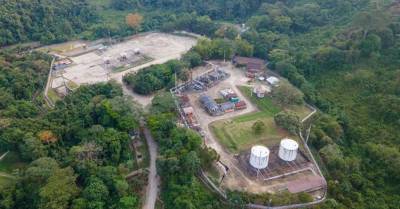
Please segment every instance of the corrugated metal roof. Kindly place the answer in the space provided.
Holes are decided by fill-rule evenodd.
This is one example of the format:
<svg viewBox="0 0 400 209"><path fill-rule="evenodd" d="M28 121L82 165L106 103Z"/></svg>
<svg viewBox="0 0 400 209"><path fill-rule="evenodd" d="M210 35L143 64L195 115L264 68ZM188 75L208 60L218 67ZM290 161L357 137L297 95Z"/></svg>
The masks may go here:
<svg viewBox="0 0 400 209"><path fill-rule="evenodd" d="M250 64L258 64L263 65L265 63L264 60L256 58L246 57L237 56L233 59L235 63L236 61L236 63L245 65Z"/></svg>
<svg viewBox="0 0 400 209"><path fill-rule="evenodd" d="M235 104L231 102L228 102L220 104L220 106L223 111L227 110L234 109L235 105Z"/></svg>

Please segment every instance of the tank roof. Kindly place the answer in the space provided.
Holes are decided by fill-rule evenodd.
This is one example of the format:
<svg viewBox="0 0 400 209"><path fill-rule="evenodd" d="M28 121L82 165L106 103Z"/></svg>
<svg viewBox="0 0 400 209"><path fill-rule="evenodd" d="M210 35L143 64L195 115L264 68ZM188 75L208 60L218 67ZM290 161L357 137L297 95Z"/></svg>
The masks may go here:
<svg viewBox="0 0 400 209"><path fill-rule="evenodd" d="M269 150L267 147L259 145L255 145L257 146L253 146L251 150L251 154L259 157L264 157L268 156L270 151Z"/></svg>
<svg viewBox="0 0 400 209"><path fill-rule="evenodd" d="M286 149L291 150L297 150L299 146L297 142L291 139L287 138L286 138L282 140L280 144L280 145Z"/></svg>

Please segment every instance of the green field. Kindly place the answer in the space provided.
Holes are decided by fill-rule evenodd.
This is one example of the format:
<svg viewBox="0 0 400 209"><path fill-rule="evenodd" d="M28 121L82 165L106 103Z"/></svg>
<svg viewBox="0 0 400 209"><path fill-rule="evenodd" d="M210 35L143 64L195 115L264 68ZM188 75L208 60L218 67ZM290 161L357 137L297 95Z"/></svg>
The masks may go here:
<svg viewBox="0 0 400 209"><path fill-rule="evenodd" d="M251 95L251 88L242 86L238 87L242 93L251 100L252 103L256 104L260 111L243 115L230 119L216 121L210 124L210 128L215 136L230 152L237 153L248 149L255 144L262 144L268 146L276 145L283 137L289 137L297 139L297 136L293 136L283 129L277 127L274 121L274 115L283 110L280 106L275 104L273 100L269 97L259 99ZM312 111L304 106L295 106L288 108L284 108L293 111L298 114L301 118L304 117ZM262 121L265 125L262 134L256 134L252 129L253 124L258 120Z"/></svg>

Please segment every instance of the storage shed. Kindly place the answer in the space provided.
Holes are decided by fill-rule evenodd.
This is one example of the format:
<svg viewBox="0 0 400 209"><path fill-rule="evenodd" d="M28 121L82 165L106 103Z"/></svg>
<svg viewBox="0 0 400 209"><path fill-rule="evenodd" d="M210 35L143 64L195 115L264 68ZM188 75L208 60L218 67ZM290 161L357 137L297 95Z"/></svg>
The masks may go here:
<svg viewBox="0 0 400 209"><path fill-rule="evenodd" d="M271 92L271 89L266 86L262 85L257 85L253 88L253 92L256 97L260 98L264 98L267 93Z"/></svg>
<svg viewBox="0 0 400 209"><path fill-rule="evenodd" d="M226 112L224 113L233 112L235 109L235 104L231 102L227 102L220 104L220 107L221 111Z"/></svg>
<svg viewBox="0 0 400 209"><path fill-rule="evenodd" d="M207 112L212 115L219 115L223 112L221 112L219 107L215 101L210 97L206 95L201 95L203 96L200 96L199 100Z"/></svg>
<svg viewBox="0 0 400 209"><path fill-rule="evenodd" d="M278 85L280 80L276 77L274 76L270 76L272 77L269 77L266 79L269 84L273 86L277 86Z"/></svg>
<svg viewBox="0 0 400 209"><path fill-rule="evenodd" d="M244 101L240 101L236 103L235 104L235 109L237 110L246 109L247 107L246 103Z"/></svg>

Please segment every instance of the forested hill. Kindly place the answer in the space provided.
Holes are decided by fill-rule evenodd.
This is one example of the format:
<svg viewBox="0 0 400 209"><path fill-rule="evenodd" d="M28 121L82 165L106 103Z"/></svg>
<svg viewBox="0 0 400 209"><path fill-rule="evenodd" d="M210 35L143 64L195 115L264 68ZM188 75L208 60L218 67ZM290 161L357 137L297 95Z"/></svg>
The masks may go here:
<svg viewBox="0 0 400 209"><path fill-rule="evenodd" d="M29 53L22 55L9 51L0 53L0 147L1 153L9 152L0 165L0 208L5 209L73 209L103 209L107 208L130 209L139 209L139 199L137 190L142 186L131 186L124 177L134 165L132 153L129 148L130 138L128 132L137 128L137 113L130 102L122 96L122 88L118 85L109 83L81 87L75 92L64 98L63 102L57 103L55 109L45 109L42 95L46 81L50 61L48 56L40 53ZM141 182L139 178L132 182Z"/></svg>
<svg viewBox="0 0 400 209"><path fill-rule="evenodd" d="M96 14L94 10L90 8L86 0L4 0L0 0L0 46L8 45L16 43L31 41L40 41L43 43L48 43L58 41L64 41L76 34L80 33L88 27L88 23L93 23L96 18Z"/></svg>

